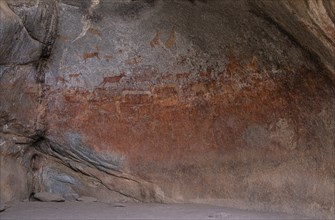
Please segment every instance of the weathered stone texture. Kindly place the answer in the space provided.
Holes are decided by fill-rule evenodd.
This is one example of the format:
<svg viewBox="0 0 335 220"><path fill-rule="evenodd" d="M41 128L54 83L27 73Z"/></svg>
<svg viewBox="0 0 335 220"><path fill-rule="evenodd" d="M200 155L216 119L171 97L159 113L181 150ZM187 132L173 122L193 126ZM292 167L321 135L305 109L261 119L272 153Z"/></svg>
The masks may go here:
<svg viewBox="0 0 335 220"><path fill-rule="evenodd" d="M38 60L41 54L42 48L42 44L31 37L22 23L21 19L10 9L5 1L0 1L0 40L1 44L0 49L0 65L9 64L23 64Z"/></svg>
<svg viewBox="0 0 335 220"><path fill-rule="evenodd" d="M0 70L0 98L1 158L21 158L14 164L29 173L17 176L22 180L17 188L9 187L11 167L2 169L1 189L8 193L0 198L6 201L29 197L30 193L51 192L73 200L78 196L89 196L105 202L126 201L192 202L213 203L234 207L297 213L320 217L334 217L334 190L335 100L334 71L331 61L333 57L332 29L324 26L324 21L333 20L333 4L326 1L279 1L166 1L82 1L65 0L61 1L8 1L11 13L15 12L31 36L43 44L41 55L38 62L20 66L1 65ZM312 22L318 29L318 36L313 27L307 26ZM295 6L310 7L307 11ZM10 167L10 162L6 161L4 167ZM31 22L37 19L37 25ZM47 23L51 29L45 29Z"/></svg>
<svg viewBox="0 0 335 220"><path fill-rule="evenodd" d="M42 123L40 120L44 112L43 106L40 105L40 101L39 99L41 91L40 85L36 81L36 67L33 65L24 65L26 66L6 67L1 67L2 74L0 84L1 88L0 93L0 101L1 105L0 108L1 130L3 133L18 134L27 137L31 137L36 136L39 131L44 130Z"/></svg>
<svg viewBox="0 0 335 220"><path fill-rule="evenodd" d="M332 0L297 0L293 1L287 0L275 1L257 0L255 1L250 1L256 6L254 9L263 15L272 22L276 23L279 27L286 31L295 41L297 43L310 52L314 54L315 58L333 73L332 76L334 80L334 76L335 70L335 26L335 2Z"/></svg>
<svg viewBox="0 0 335 220"><path fill-rule="evenodd" d="M66 200L63 197L57 194L45 192L40 192L35 194L34 193L34 198L38 200L38 201L47 202L63 202Z"/></svg>

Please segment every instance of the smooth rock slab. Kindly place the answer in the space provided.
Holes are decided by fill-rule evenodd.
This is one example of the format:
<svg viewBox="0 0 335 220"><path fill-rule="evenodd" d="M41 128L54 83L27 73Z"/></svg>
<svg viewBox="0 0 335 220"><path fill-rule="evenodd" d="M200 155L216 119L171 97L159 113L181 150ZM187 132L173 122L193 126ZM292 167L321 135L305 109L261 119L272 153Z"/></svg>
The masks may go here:
<svg viewBox="0 0 335 220"><path fill-rule="evenodd" d="M97 202L97 199L93 197L84 196L80 196L82 197L77 198L77 201L88 202Z"/></svg>
<svg viewBox="0 0 335 220"><path fill-rule="evenodd" d="M66 200L63 197L57 194L46 192L39 192L41 193L36 193L34 196L34 198L40 201L45 202L63 202Z"/></svg>

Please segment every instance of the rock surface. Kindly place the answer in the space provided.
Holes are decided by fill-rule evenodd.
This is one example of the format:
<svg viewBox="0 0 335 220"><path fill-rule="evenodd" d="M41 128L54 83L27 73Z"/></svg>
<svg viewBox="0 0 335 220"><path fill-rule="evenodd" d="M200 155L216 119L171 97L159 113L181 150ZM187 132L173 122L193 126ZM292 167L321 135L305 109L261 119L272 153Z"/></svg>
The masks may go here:
<svg viewBox="0 0 335 220"><path fill-rule="evenodd" d="M240 219L259 219L268 220L270 219L294 220L312 219L294 215L289 215L282 213L270 213L250 211L246 211L234 209L230 209L216 206L193 204L160 204L134 203L127 204L127 207L121 208L110 206L110 204L102 203L87 203L77 202L55 203L21 203L17 204L7 211L0 214L0 219L65 219L71 220L76 219L201 219L205 220L224 219L219 217L217 218L209 217L220 213L221 217L229 215L231 220Z"/></svg>
<svg viewBox="0 0 335 220"><path fill-rule="evenodd" d="M97 198L85 196L82 196L78 198L77 201L88 202L97 202L98 201Z"/></svg>
<svg viewBox="0 0 335 220"><path fill-rule="evenodd" d="M61 196L59 195L54 193L44 192L34 193L34 198L42 202L63 202L66 200Z"/></svg>
<svg viewBox="0 0 335 220"><path fill-rule="evenodd" d="M38 60L42 52L42 44L31 37L26 29L22 23L21 19L10 9L5 1L0 1L0 43L1 41L0 50L0 64L23 64Z"/></svg>
<svg viewBox="0 0 335 220"><path fill-rule="evenodd" d="M75 193L66 193L68 194L64 194L64 199L67 201L76 201L79 197L79 195Z"/></svg>
<svg viewBox="0 0 335 220"><path fill-rule="evenodd" d="M285 0L271 2L266 0L257 0L251 2L256 6L254 11L260 13L271 22L273 22L288 33L294 40L298 44L314 55L322 64L332 72L332 78L335 79L335 2L332 0L311 0L305 1L299 0L295 1Z"/></svg>
<svg viewBox="0 0 335 220"><path fill-rule="evenodd" d="M1 201L23 200L33 193L44 191L54 192L60 195L87 195L106 202L195 202L226 205L233 207L304 214L320 218L334 217L334 168L335 118L334 43L333 39L334 5L326 1L242 1L224 0L198 1L178 0L99 1L49 0L9 0L0 2L2 14L0 45L0 73L0 147ZM18 41L10 41L7 36L19 36Z"/></svg>
<svg viewBox="0 0 335 220"><path fill-rule="evenodd" d="M0 212L1 212L5 211L8 207L4 204L0 203Z"/></svg>

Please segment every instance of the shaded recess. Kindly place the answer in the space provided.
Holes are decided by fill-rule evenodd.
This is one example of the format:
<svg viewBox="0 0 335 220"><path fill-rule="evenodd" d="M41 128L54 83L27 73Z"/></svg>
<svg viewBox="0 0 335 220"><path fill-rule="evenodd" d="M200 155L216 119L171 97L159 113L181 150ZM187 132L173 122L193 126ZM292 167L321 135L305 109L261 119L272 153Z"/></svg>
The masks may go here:
<svg viewBox="0 0 335 220"><path fill-rule="evenodd" d="M59 0L9 0L0 2L0 155L1 167L0 202L24 200L39 192L51 192L59 194L67 200L75 200L77 195L94 197L103 202L135 201L140 202L189 202L214 204L240 208L302 214L320 218L334 218L334 156L335 136L334 35L334 4L330 1L302 1L164 0L95 0L89 1Z"/></svg>

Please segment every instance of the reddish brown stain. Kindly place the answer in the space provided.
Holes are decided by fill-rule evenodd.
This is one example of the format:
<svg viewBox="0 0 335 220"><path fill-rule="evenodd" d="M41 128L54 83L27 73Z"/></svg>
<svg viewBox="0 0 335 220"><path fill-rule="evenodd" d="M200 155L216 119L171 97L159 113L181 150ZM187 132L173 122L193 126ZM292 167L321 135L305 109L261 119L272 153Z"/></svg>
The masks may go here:
<svg viewBox="0 0 335 220"><path fill-rule="evenodd" d="M167 74L169 75L164 75L159 77L159 82L167 81L171 80L175 80L175 75L173 74Z"/></svg>
<svg viewBox="0 0 335 220"><path fill-rule="evenodd" d="M142 59L141 56L138 56L127 60L126 63L128 65L135 65L141 62Z"/></svg>
<svg viewBox="0 0 335 220"><path fill-rule="evenodd" d="M232 55L232 56L229 57L229 62L226 69L227 76L231 78L234 74L238 74L239 73L241 69L241 65L239 61L236 57Z"/></svg>
<svg viewBox="0 0 335 220"><path fill-rule="evenodd" d="M152 80L154 76L152 73L148 72L143 72L145 73L141 73L133 76L132 79L137 82L147 82Z"/></svg>
<svg viewBox="0 0 335 220"><path fill-rule="evenodd" d="M177 73L176 76L177 79L182 79L187 78L192 74L190 72L187 72L183 73Z"/></svg>
<svg viewBox="0 0 335 220"><path fill-rule="evenodd" d="M102 35L100 30L93 28L89 28L88 31L90 34L101 37L101 35Z"/></svg>
<svg viewBox="0 0 335 220"><path fill-rule="evenodd" d="M56 77L56 82L59 83L57 82L65 83L68 81L66 80L65 79L65 78L61 76L57 76L59 77Z"/></svg>
<svg viewBox="0 0 335 220"><path fill-rule="evenodd" d="M170 35L168 39L165 43L165 46L170 49L172 46L176 44L175 32L173 29L170 33Z"/></svg>
<svg viewBox="0 0 335 220"><path fill-rule="evenodd" d="M123 102L129 104L143 104L152 102L152 97L150 95L146 94L126 94L124 97Z"/></svg>
<svg viewBox="0 0 335 220"><path fill-rule="evenodd" d="M159 39L160 41L159 36L159 31L156 31L156 34L154 38L150 41L150 45L152 48L156 47L159 43Z"/></svg>
<svg viewBox="0 0 335 220"><path fill-rule="evenodd" d="M163 86L158 86L154 88L153 93L159 97L161 98L165 98L173 96L177 96L178 94L178 90L177 92L176 86L172 86L170 85L166 86L162 85Z"/></svg>
<svg viewBox="0 0 335 220"><path fill-rule="evenodd" d="M62 35L58 35L58 40L65 42L68 42L70 39L68 36Z"/></svg>
<svg viewBox="0 0 335 220"><path fill-rule="evenodd" d="M73 78L77 78L81 76L81 73L73 73L68 75L70 76L68 77Z"/></svg>
<svg viewBox="0 0 335 220"><path fill-rule="evenodd" d="M120 75L109 77L103 77L103 81L98 85L103 87L107 84L110 84L119 82L125 75L125 73L121 73Z"/></svg>
<svg viewBox="0 0 335 220"><path fill-rule="evenodd" d="M248 65L247 63L247 68L251 70L257 71L258 69L258 61L256 57L254 55L250 63Z"/></svg>
<svg viewBox="0 0 335 220"><path fill-rule="evenodd" d="M206 71L202 71L201 73L200 71L200 75L199 73L200 77L205 78L210 78L211 76L211 72Z"/></svg>
<svg viewBox="0 0 335 220"><path fill-rule="evenodd" d="M326 104L328 100L322 98L327 96L321 94L322 88L317 76L310 75L305 71L304 77L296 80L297 85L293 88L286 84L292 83L292 73L289 78L276 79L276 87L268 80L254 81L251 90L236 90L233 82L222 83L218 81L212 82L204 81L186 85L182 93L172 86L164 85L154 89L154 95L150 96L146 94L127 94L123 96L119 94L111 95L109 90L99 88L92 92L68 91L58 91L64 94L64 101L67 109L53 109L48 117L57 117L64 114L68 120L64 123L61 119L58 129L70 129L74 126L87 137L89 144L96 150L108 151L109 149L101 146L101 139L113 146L113 149L126 154L130 162L135 163L140 158L141 162L170 161L173 157L176 161L180 155L191 158L198 154L206 154L210 151L227 152L243 149L245 145L239 135L244 133L247 127L251 124L267 125L272 122L273 118L290 118L297 123L304 124L309 115L305 116L303 110L297 106L305 106L306 110L314 99ZM124 74L111 77L105 77L101 85L120 81ZM92 105L109 113L102 116L91 111ZM208 99L203 99L195 94L214 94ZM116 109L115 104L116 100L121 102L120 110ZM189 99L183 99L182 95L192 97ZM295 116L301 116L306 118L299 118ZM317 113L321 109L315 109Z"/></svg>
<svg viewBox="0 0 335 220"><path fill-rule="evenodd" d="M97 52L94 52L90 53L85 53L84 52L83 57L86 64L86 60L89 59L94 58L101 59L99 57L99 53Z"/></svg>
<svg viewBox="0 0 335 220"><path fill-rule="evenodd" d="M306 70L299 70L297 74L289 72L281 78L270 78L260 70L256 73L258 78L253 78L252 74L246 74L249 78L244 82L251 82L249 87L235 89L240 85L234 81L210 81L203 79L193 82L182 84L178 77L187 77L193 73L177 73L165 76L177 81L172 85L163 83L149 89L154 95L142 94L127 94L122 97L121 92L111 94L111 90L103 88L97 88L92 93L88 91L82 94L78 91L64 95L65 109L53 109L54 113L49 115L55 117L65 114L68 120L64 123L61 119L59 129L75 127L86 136L90 145L97 150L108 151L109 149L100 144L102 139L109 144L104 146L113 145L113 149L123 153L129 157L129 161L135 164L140 157L140 163L147 162L178 160L177 158L182 156L191 158L198 154L206 154L210 151L225 152L243 149L246 145L240 135L252 124L267 125L273 123L274 118L280 118L291 119L296 123L304 124L310 112L304 112L303 108L308 109L313 100L327 105L327 95L322 95L323 88L319 85L327 85L316 74L310 73ZM226 71L233 75L241 72L254 73L258 67L256 58L252 59L250 63L243 65L235 58L231 56ZM118 75L104 78L99 86L104 86L110 83L119 83L126 73L122 73ZM103 110L109 114L101 115L91 111L92 106ZM213 73L212 68L207 68L206 74ZM115 106L115 102L120 102L119 111ZM314 108L317 114L321 109ZM281 151L273 151L274 155ZM67 91L58 91L63 94ZM137 88L133 88L135 92Z"/></svg>
<svg viewBox="0 0 335 220"><path fill-rule="evenodd" d="M113 56L111 55L105 55L104 57L107 62L110 62L113 58Z"/></svg>

